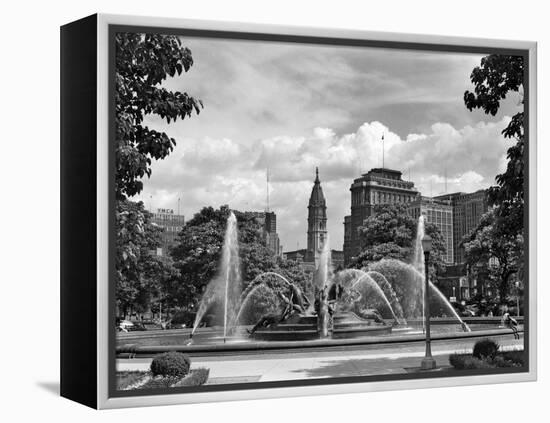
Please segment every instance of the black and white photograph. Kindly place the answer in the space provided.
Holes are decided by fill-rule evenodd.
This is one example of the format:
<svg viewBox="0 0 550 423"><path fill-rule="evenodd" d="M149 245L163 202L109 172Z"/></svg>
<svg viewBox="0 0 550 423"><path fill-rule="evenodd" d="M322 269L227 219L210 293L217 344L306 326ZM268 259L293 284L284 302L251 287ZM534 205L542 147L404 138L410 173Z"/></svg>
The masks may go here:
<svg viewBox="0 0 550 423"><path fill-rule="evenodd" d="M112 130L114 217L112 292L114 382L117 395L236 387L257 389L279 383L334 383L528 372L527 346L528 268L526 257L527 115L527 55L505 50L362 44L341 41L263 38L142 31L129 29L112 33Z"/></svg>
<svg viewBox="0 0 550 423"><path fill-rule="evenodd" d="M3 34L2 251L2 402L0 421L121 422L173 421L238 423L339 422L352 419L407 423L540 422L550 384L548 312L550 289L548 195L544 194L550 175L550 127L545 121L549 108L550 33L543 3L530 0L439 2L435 0L372 2L213 0L194 2L132 0L56 1L22 0L6 4Z"/></svg>

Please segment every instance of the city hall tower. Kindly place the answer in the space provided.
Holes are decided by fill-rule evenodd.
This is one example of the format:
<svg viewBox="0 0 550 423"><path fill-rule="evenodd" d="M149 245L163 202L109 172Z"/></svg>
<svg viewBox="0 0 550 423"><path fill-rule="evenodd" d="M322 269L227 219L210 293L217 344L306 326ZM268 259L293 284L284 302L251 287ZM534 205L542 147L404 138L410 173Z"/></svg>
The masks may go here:
<svg viewBox="0 0 550 423"><path fill-rule="evenodd" d="M320 182L318 168L316 168L316 176L309 201L308 208L308 220L307 243L307 248L305 261L316 263L319 252L322 250L324 242L327 238L327 224L326 203Z"/></svg>

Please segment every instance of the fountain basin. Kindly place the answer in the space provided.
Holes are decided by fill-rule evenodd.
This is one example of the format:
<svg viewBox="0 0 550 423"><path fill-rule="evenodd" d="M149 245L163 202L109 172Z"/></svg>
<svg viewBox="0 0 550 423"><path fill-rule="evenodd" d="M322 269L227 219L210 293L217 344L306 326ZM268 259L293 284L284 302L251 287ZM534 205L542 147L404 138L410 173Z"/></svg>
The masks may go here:
<svg viewBox="0 0 550 423"><path fill-rule="evenodd" d="M332 334L332 338L338 339L341 338L354 338L390 334L392 331L392 326L385 323L378 323L373 320L361 318L352 312L335 313Z"/></svg>
<svg viewBox="0 0 550 423"><path fill-rule="evenodd" d="M249 337L256 340L269 341L301 341L318 339L321 337L318 327L317 316L308 314L293 315L288 319L278 324L268 328L257 330ZM336 339L341 338L354 338L390 334L392 330L392 326L382 323L378 323L370 319L365 319L361 318L352 312L336 312L333 318L334 323L332 328L329 332L329 336Z"/></svg>

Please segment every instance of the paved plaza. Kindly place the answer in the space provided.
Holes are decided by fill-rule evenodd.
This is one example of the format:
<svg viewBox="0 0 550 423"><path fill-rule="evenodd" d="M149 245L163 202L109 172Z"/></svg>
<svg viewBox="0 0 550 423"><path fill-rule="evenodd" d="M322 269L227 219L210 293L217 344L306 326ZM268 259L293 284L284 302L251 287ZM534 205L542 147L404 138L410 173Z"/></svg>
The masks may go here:
<svg viewBox="0 0 550 423"><path fill-rule="evenodd" d="M298 349L295 351L239 354L230 356L200 356L192 358L192 368L206 367L210 369L209 384L257 382L336 377L378 375L406 373L419 366L424 353L425 346L423 342L390 344L386 345L375 345L326 351L306 351ZM475 340L465 339L461 340L432 341L432 353L442 371L449 368L449 355L456 352L470 352ZM117 359L117 370L148 370L152 358L136 358L132 359ZM491 338L497 341L503 351L523 348L523 337L516 341L510 334Z"/></svg>

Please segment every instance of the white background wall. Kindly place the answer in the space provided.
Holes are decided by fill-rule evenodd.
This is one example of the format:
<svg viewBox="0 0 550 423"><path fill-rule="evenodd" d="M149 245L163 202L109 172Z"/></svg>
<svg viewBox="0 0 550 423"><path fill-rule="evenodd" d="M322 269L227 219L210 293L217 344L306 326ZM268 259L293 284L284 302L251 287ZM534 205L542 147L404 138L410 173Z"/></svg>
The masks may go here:
<svg viewBox="0 0 550 423"><path fill-rule="evenodd" d="M549 375L547 362L548 318L541 315L547 310L549 274L544 263L549 251L542 242L548 233L548 197L539 189L539 319L539 382L533 383L284 399L95 412L58 397L55 392L58 381L59 225L59 26L72 20L97 12L327 27L369 30L531 40L539 41L539 186L545 189L549 174L548 130L544 123L548 114L549 44L548 17L543 1L481 1L477 0L443 1L307 1L289 0L265 1L167 1L161 0L36 1L12 0L3 3L1 31L0 102L2 121L0 132L0 208L2 227L0 242L2 263L0 270L2 323L0 327L0 418L4 421L111 421L115 422L196 421L252 421L264 423L286 421L395 421L458 422L502 420L511 421L542 421L546 419L541 413L548 409Z"/></svg>

